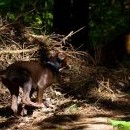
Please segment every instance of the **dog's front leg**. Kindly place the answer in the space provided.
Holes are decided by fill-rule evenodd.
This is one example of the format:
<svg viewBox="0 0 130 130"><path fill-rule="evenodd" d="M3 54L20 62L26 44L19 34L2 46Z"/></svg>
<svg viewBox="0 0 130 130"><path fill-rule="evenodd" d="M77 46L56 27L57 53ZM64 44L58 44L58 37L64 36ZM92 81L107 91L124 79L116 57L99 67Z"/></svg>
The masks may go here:
<svg viewBox="0 0 130 130"><path fill-rule="evenodd" d="M39 84L37 94L37 100L38 104L43 104L43 96L44 88L43 90L44 86L40 86Z"/></svg>

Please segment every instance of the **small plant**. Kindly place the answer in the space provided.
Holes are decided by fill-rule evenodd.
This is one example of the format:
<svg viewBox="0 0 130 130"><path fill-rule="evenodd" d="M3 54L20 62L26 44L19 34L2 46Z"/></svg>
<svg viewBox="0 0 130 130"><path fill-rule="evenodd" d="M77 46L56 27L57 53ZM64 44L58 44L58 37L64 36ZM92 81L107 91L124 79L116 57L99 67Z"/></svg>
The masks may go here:
<svg viewBox="0 0 130 130"><path fill-rule="evenodd" d="M68 112L72 114L76 113L78 109L77 104L74 104L70 106L66 109L66 112Z"/></svg>
<svg viewBox="0 0 130 130"><path fill-rule="evenodd" d="M122 121L112 120L107 121L114 127L118 128L118 130L130 130L130 121L126 122L128 121Z"/></svg>

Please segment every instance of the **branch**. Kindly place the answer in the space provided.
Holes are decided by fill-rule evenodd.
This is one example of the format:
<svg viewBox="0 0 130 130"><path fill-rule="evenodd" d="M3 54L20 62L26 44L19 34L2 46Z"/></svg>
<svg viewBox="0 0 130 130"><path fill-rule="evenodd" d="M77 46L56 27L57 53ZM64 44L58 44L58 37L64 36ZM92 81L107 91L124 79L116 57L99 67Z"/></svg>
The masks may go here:
<svg viewBox="0 0 130 130"><path fill-rule="evenodd" d="M68 38L77 33L85 28L85 27L86 26L82 27L76 31L75 32L71 31L67 36L62 39L63 40L59 42L63 43L62 42L65 44L65 42Z"/></svg>
<svg viewBox="0 0 130 130"><path fill-rule="evenodd" d="M37 47L35 47L31 49L27 49L17 50L13 50L9 51L11 50L6 50L0 51L0 54L13 54L24 53L29 52L36 51L40 48Z"/></svg>

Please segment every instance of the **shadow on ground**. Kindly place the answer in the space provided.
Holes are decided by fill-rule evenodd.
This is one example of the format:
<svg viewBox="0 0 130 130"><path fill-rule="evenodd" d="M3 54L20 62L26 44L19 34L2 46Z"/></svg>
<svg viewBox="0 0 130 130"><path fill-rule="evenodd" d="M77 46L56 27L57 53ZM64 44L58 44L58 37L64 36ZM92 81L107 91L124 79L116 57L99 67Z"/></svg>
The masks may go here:
<svg viewBox="0 0 130 130"><path fill-rule="evenodd" d="M89 85L87 84L83 87L76 90L73 90L68 93L66 88L63 92L64 93L66 94L66 97L73 97L73 99L79 100L84 103L91 104L89 105L94 104L100 109L101 107L101 109L115 112L119 114L130 115L130 93L126 92L125 92L123 96L121 95L117 95L120 96L113 100L112 100L111 96L106 98L105 98L99 93L102 93L97 91L95 95L95 92L94 94L92 90L98 87L96 83L94 82L90 83L94 85L87 86Z"/></svg>
<svg viewBox="0 0 130 130"><path fill-rule="evenodd" d="M67 130L80 130L87 127L83 126L77 126L72 123L75 121L79 121L77 120L81 117L78 115L53 115L53 116L46 119L37 124L38 125L40 125L40 130L44 130L42 129L46 130L47 129L52 130L56 129L58 130L62 129ZM71 122L71 126L72 127L68 126Z"/></svg>
<svg viewBox="0 0 130 130"><path fill-rule="evenodd" d="M0 129L4 129L3 130L7 128L11 128L9 127L13 126L13 124L17 123L17 118L11 117L13 118L8 118L6 121L0 122Z"/></svg>
<svg viewBox="0 0 130 130"><path fill-rule="evenodd" d="M10 108L10 106L8 106L0 108L0 117L4 117L8 118L12 116L13 114L13 112Z"/></svg>

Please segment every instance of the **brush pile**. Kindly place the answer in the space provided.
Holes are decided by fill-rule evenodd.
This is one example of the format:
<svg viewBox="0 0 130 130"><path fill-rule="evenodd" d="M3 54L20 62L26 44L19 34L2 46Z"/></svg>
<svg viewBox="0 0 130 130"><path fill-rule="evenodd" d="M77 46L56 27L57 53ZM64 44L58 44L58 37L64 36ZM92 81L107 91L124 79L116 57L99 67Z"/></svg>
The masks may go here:
<svg viewBox="0 0 130 130"><path fill-rule="evenodd" d="M6 20L0 19L0 68L3 69L14 62L14 61L23 60L21 61L39 60L40 55L42 51L42 55L48 55L51 50L59 50L63 51L68 55L69 59L69 64L71 67L69 72L61 75L61 80L60 80L62 84L71 84L76 84L76 80L76 79L80 79L77 82L79 82L84 79L85 75L88 75L89 71L87 67L87 65L93 64L93 60L91 56L88 53L81 51L76 50L69 42L70 37L77 32L71 32L66 36L56 34L46 35L44 33L40 33L40 35L36 35L33 30L36 30L28 27L23 27L20 25L16 23L8 23Z"/></svg>

